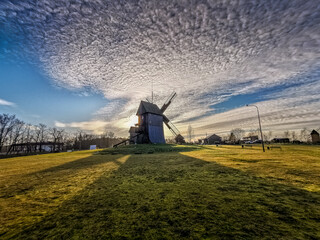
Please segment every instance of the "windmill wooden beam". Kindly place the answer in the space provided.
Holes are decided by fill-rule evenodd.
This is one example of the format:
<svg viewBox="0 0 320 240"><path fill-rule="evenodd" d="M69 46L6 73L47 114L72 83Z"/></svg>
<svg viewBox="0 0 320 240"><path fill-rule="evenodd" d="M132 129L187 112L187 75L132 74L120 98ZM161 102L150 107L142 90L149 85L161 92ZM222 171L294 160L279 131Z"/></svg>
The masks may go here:
<svg viewBox="0 0 320 240"><path fill-rule="evenodd" d="M173 92L169 97L165 103L163 105L160 110L161 110L162 113L164 113L164 112L168 107L176 96L177 96L176 92Z"/></svg>

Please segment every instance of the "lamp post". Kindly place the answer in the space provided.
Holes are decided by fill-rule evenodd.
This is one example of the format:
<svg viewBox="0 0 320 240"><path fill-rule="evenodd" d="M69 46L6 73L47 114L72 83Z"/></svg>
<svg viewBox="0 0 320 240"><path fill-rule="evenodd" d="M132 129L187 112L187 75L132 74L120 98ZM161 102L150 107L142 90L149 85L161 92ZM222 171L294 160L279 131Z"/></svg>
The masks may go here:
<svg viewBox="0 0 320 240"><path fill-rule="evenodd" d="M248 106L252 106L256 107L258 116L259 126L261 135L261 139L263 151L264 153L265 151L263 138L263 135L261 125L260 116L258 107L255 105L250 104L250 105L247 104L246 106L248 107Z"/></svg>

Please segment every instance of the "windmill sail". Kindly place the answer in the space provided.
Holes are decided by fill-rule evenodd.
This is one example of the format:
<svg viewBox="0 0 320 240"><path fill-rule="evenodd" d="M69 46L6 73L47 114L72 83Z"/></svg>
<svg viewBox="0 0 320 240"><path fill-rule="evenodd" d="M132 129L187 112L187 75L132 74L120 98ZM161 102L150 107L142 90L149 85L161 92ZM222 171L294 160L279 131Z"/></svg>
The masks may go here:
<svg viewBox="0 0 320 240"><path fill-rule="evenodd" d="M162 109L160 109L162 113L167 109L173 100L177 95L176 92L172 92L172 93L168 98L161 108Z"/></svg>
<svg viewBox="0 0 320 240"><path fill-rule="evenodd" d="M163 120L165 124L174 136L176 136L180 134L179 130L175 127L173 123L164 115L163 116Z"/></svg>
<svg viewBox="0 0 320 240"><path fill-rule="evenodd" d="M163 114L164 112L169 106L172 102L175 97L177 96L176 92L173 92L168 98L164 104L161 108L160 110L162 113L163 117L163 121L168 128L175 137L176 144L177 143L185 143L184 137L180 134L180 132L168 118Z"/></svg>
<svg viewBox="0 0 320 240"><path fill-rule="evenodd" d="M176 143L183 144L185 143L184 137L181 135L179 131L174 125L171 121L164 116L164 122L168 128L175 137L175 139Z"/></svg>

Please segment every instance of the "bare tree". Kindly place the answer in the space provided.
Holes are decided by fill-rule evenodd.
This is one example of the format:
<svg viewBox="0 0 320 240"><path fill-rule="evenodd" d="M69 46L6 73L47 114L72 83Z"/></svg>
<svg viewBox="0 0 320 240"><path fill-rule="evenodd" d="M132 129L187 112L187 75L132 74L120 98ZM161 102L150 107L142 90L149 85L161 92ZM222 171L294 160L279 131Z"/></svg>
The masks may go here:
<svg viewBox="0 0 320 240"><path fill-rule="evenodd" d="M14 127L13 128L9 135L10 135L9 139L10 139L9 143L10 145L16 144L20 142L21 143L23 142L24 138L24 134L25 130L24 126L25 124L24 122L17 119L15 119ZM7 151L7 153L8 155L11 149L11 146L10 147Z"/></svg>
<svg viewBox="0 0 320 240"><path fill-rule="evenodd" d="M248 134L249 137L256 136L260 135L259 134L259 131L261 130L258 129L251 129Z"/></svg>
<svg viewBox="0 0 320 240"><path fill-rule="evenodd" d="M24 127L24 135L22 141L22 142L27 143L33 142L32 141L33 138L32 133L32 127L34 127L30 124L25 124Z"/></svg>
<svg viewBox="0 0 320 240"><path fill-rule="evenodd" d="M114 132L110 131L106 129L104 133L102 134L107 138L114 138L115 136Z"/></svg>
<svg viewBox="0 0 320 240"><path fill-rule="evenodd" d="M39 124L40 137L40 141L43 142L47 140L47 126L44 124Z"/></svg>
<svg viewBox="0 0 320 240"><path fill-rule="evenodd" d="M115 136L114 132L110 131L107 133L107 137L112 138L116 137Z"/></svg>
<svg viewBox="0 0 320 240"><path fill-rule="evenodd" d="M309 132L311 132L306 129L308 128L303 128L300 132L300 137L301 141L303 141L307 142L309 140L310 136Z"/></svg>
<svg viewBox="0 0 320 240"><path fill-rule="evenodd" d="M289 138L290 134L290 132L288 130L284 132L284 136L285 138Z"/></svg>
<svg viewBox="0 0 320 240"><path fill-rule="evenodd" d="M194 131L191 125L189 125L187 131L187 137L189 140L190 143L191 141L194 137Z"/></svg>
<svg viewBox="0 0 320 240"><path fill-rule="evenodd" d="M47 139L48 135L48 133L47 126L45 124L41 124L41 122L36 128L35 132L36 138L36 142L40 143L39 144L39 150L41 153L42 149L42 143L43 143L49 139Z"/></svg>
<svg viewBox="0 0 320 240"><path fill-rule="evenodd" d="M11 133L16 123L16 119L15 115L4 114L0 114L0 152L1 152L4 145L8 139L7 139L9 134Z"/></svg>
<svg viewBox="0 0 320 240"><path fill-rule="evenodd" d="M64 130L61 130L56 128L52 128L50 129L50 133L53 143L53 147L52 151L54 152L56 151L56 147L57 143L61 143L62 142Z"/></svg>
<svg viewBox="0 0 320 240"><path fill-rule="evenodd" d="M63 138L63 143L67 144L66 145L66 149L71 149L73 148L76 141L77 137L75 133L65 132L64 131Z"/></svg>
<svg viewBox="0 0 320 240"><path fill-rule="evenodd" d="M36 143L38 143L40 140L40 126L36 125L35 127L34 125L34 131L33 138Z"/></svg>
<svg viewBox="0 0 320 240"><path fill-rule="evenodd" d="M100 136L86 133L81 130L78 134L67 132L63 129L53 128L47 128L47 126L43 124L34 125L26 124L22 121L16 118L15 115L4 114L0 114L0 151L3 151L3 146L10 145L9 149L6 150L8 154L12 148L14 152L23 151L31 152L42 151L43 145L51 146L51 152L54 152L58 150L62 150L60 143L64 143L67 148L75 148L76 145L80 145L79 149L88 147L88 145L95 144L99 145L99 147L107 147L124 140L116 137L114 132L108 131L106 135ZM24 143L20 145L12 146L13 144L17 144L19 143Z"/></svg>
<svg viewBox="0 0 320 240"><path fill-rule="evenodd" d="M268 139L270 142L271 140L273 135L272 131L270 131L267 133Z"/></svg>
<svg viewBox="0 0 320 240"><path fill-rule="evenodd" d="M46 140L47 142L47 126L44 124L39 123L41 124L32 127L34 128L33 135L33 140L37 143L39 144L39 150L41 153L42 149L42 142L43 144ZM37 147L36 145L34 150L36 151L36 147Z"/></svg>
<svg viewBox="0 0 320 240"><path fill-rule="evenodd" d="M239 128L234 128L236 129L232 129L231 132L234 136L235 141L237 141L241 139L244 135L245 131L243 129Z"/></svg>
<svg viewBox="0 0 320 240"><path fill-rule="evenodd" d="M25 124L24 122L17 119L16 118L15 125L12 132L13 132L13 137L14 135L13 142L10 144L23 143L24 141L24 134L26 131Z"/></svg>
<svg viewBox="0 0 320 240"><path fill-rule="evenodd" d="M80 129L77 133L76 137L76 141L80 142L79 143L79 150L82 150L82 143L85 139L84 140L86 133L81 130Z"/></svg>
<svg viewBox="0 0 320 240"><path fill-rule="evenodd" d="M271 141L272 137L272 131L267 131L269 132L264 132L265 134L263 136L265 141Z"/></svg>
<svg viewBox="0 0 320 240"><path fill-rule="evenodd" d="M228 139L230 142L235 143L237 140L235 134L232 132L231 132Z"/></svg>
<svg viewBox="0 0 320 240"><path fill-rule="evenodd" d="M223 134L222 139L223 142L228 141L230 136L228 135L224 135Z"/></svg>
<svg viewBox="0 0 320 240"><path fill-rule="evenodd" d="M296 140L296 132L294 131L291 132L291 137L293 141Z"/></svg>

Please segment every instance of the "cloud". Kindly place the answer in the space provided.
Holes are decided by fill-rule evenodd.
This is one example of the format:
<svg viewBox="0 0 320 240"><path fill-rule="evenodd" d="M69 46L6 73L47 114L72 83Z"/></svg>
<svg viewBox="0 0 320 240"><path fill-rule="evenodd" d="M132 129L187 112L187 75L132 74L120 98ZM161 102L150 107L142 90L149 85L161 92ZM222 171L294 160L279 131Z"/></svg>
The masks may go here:
<svg viewBox="0 0 320 240"><path fill-rule="evenodd" d="M298 130L306 127L310 129L320 127L320 109L317 107L320 106L320 95L319 97L320 84L316 81L297 87L290 87L285 89L285 91L281 91L277 94L273 94L271 99L255 103L259 108L261 119L263 129L267 131L273 130L276 133L281 134L286 130ZM235 109L203 118L199 120L188 122L194 127L196 132L201 135L205 135L206 132L211 133L227 133L233 128L242 128L246 130L249 130L258 128L257 112L254 107L247 107L243 106ZM177 125L182 128L183 128L183 125Z"/></svg>
<svg viewBox="0 0 320 240"><path fill-rule="evenodd" d="M96 120L92 120L92 121L72 122L68 123L64 123L57 121L55 121L55 125L56 127L74 129L79 129L84 131L91 132L95 134L101 134L107 131L108 130L113 130L114 128L111 129L110 127L110 123L106 121Z"/></svg>
<svg viewBox="0 0 320 240"><path fill-rule="evenodd" d="M54 124L55 126L61 128L65 128L67 125L64 123L57 121L55 121Z"/></svg>
<svg viewBox="0 0 320 240"><path fill-rule="evenodd" d="M236 119L248 117L247 124L251 124L250 116L243 113L242 108L215 115L212 106L227 101L235 96L258 92L271 87L279 87L281 91L260 104L267 111L278 109L268 116L269 124L279 124L272 120L289 118L298 113L294 106L309 112L318 112L314 104L301 105L299 101L313 101L305 98L306 88L292 99L292 95L281 95L287 90L282 86L290 86L293 80L302 86L320 77L318 73L308 80L296 77L320 68L319 60L320 52L320 6L318 1L294 1L290 0L276 1L244 1L240 0L226 1L129 1L125 2L111 1L38 1L36 7L32 0L20 2L6 1L0 5L0 22L4 24L4 30L9 28L12 39L22 35L25 40L14 50L14 54L25 54L37 58L43 68L58 86L78 90L89 88L102 93L109 100L109 104L98 111L92 121L79 124L88 128L90 124L95 122L98 127L103 124L113 124L114 128L127 127L124 123L136 110L140 100L150 96L152 82L156 96L156 103L161 105L173 90L179 94L165 114L183 130L190 123L200 125L199 130L211 126L205 119L213 120L212 124L220 122L230 122L229 126L216 125L224 129L230 128ZM298 115L310 121L311 115ZM320 83L313 81L313 87L317 88ZM283 101L282 105L276 104Z"/></svg>
<svg viewBox="0 0 320 240"><path fill-rule="evenodd" d="M9 106L15 106L15 103L11 102L1 99L0 100L0 105Z"/></svg>

